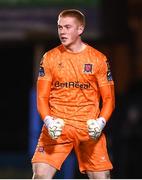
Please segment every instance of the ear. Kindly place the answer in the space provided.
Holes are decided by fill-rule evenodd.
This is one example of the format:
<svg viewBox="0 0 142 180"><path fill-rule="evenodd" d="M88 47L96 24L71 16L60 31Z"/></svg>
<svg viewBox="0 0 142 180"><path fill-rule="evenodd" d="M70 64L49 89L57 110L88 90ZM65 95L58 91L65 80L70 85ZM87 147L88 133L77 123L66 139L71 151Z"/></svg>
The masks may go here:
<svg viewBox="0 0 142 180"><path fill-rule="evenodd" d="M81 35L82 34L84 30L84 26L82 25L81 24L78 28L78 34Z"/></svg>

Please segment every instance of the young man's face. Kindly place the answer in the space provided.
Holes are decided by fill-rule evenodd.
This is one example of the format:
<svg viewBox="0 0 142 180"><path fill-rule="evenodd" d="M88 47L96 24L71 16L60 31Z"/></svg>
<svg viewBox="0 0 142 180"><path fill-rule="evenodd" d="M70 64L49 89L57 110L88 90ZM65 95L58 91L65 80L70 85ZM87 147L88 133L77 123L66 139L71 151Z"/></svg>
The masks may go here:
<svg viewBox="0 0 142 180"><path fill-rule="evenodd" d="M61 43L65 46L66 46L66 47L76 43L77 41L80 37L80 35L83 31L83 27L76 18L72 17L60 17L58 20L58 32Z"/></svg>

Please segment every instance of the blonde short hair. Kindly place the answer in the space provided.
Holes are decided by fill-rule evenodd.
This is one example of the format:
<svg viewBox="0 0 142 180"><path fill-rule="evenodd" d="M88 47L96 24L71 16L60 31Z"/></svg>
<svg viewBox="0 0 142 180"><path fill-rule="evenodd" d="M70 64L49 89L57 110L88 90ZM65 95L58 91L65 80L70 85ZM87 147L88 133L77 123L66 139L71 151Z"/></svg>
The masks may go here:
<svg viewBox="0 0 142 180"><path fill-rule="evenodd" d="M85 27L85 18L84 14L80 11L76 9L69 9L61 11L58 17L58 18L63 17L73 17L77 19L81 24L82 25Z"/></svg>

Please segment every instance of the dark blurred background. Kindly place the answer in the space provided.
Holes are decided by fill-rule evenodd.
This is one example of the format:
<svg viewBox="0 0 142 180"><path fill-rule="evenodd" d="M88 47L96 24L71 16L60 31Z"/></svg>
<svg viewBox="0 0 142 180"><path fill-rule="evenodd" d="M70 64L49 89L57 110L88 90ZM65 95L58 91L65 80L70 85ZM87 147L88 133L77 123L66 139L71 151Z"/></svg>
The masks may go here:
<svg viewBox="0 0 142 180"><path fill-rule="evenodd" d="M113 77L115 82L116 102L116 108L112 116L105 129L107 135L109 154L114 166L112 173L112 178L142 178L141 172L142 150L142 94L142 0L50 0L0 0L0 54L1 64L0 75L1 79L0 98L0 116L1 120L0 131L0 178L17 179L27 178L30 179L32 177L31 160L40 130L41 122L36 109L35 85L37 77L39 63L44 52L59 44L57 33L57 16L60 11L67 8L76 8L82 11L86 16L87 26L82 38L88 43L105 54L110 61ZM62 171L56 174L56 178L86 178L86 176L80 174L78 169L74 170L76 160L73 153L72 153L67 162L71 167L69 173L67 168L63 167Z"/></svg>

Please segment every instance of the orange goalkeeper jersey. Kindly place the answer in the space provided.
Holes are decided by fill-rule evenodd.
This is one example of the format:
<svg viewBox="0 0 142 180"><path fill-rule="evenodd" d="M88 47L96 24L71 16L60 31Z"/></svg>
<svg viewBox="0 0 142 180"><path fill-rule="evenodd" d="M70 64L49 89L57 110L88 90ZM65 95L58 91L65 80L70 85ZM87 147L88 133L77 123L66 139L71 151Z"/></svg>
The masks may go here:
<svg viewBox="0 0 142 180"><path fill-rule="evenodd" d="M100 112L100 93L99 88L106 86L112 86L113 82L109 65L105 55L98 51L94 48L88 45L86 47L82 52L76 53L69 52L65 49L63 45L61 45L49 51L44 55L40 65L39 75L37 85L38 94L37 92L38 99L37 103L39 112L43 119L45 115L49 115L49 111L46 110L50 108L50 115L61 118L68 124L78 128L86 128L86 121L93 118L95 119L99 116ZM42 104L42 100L43 101L47 102Z"/></svg>

